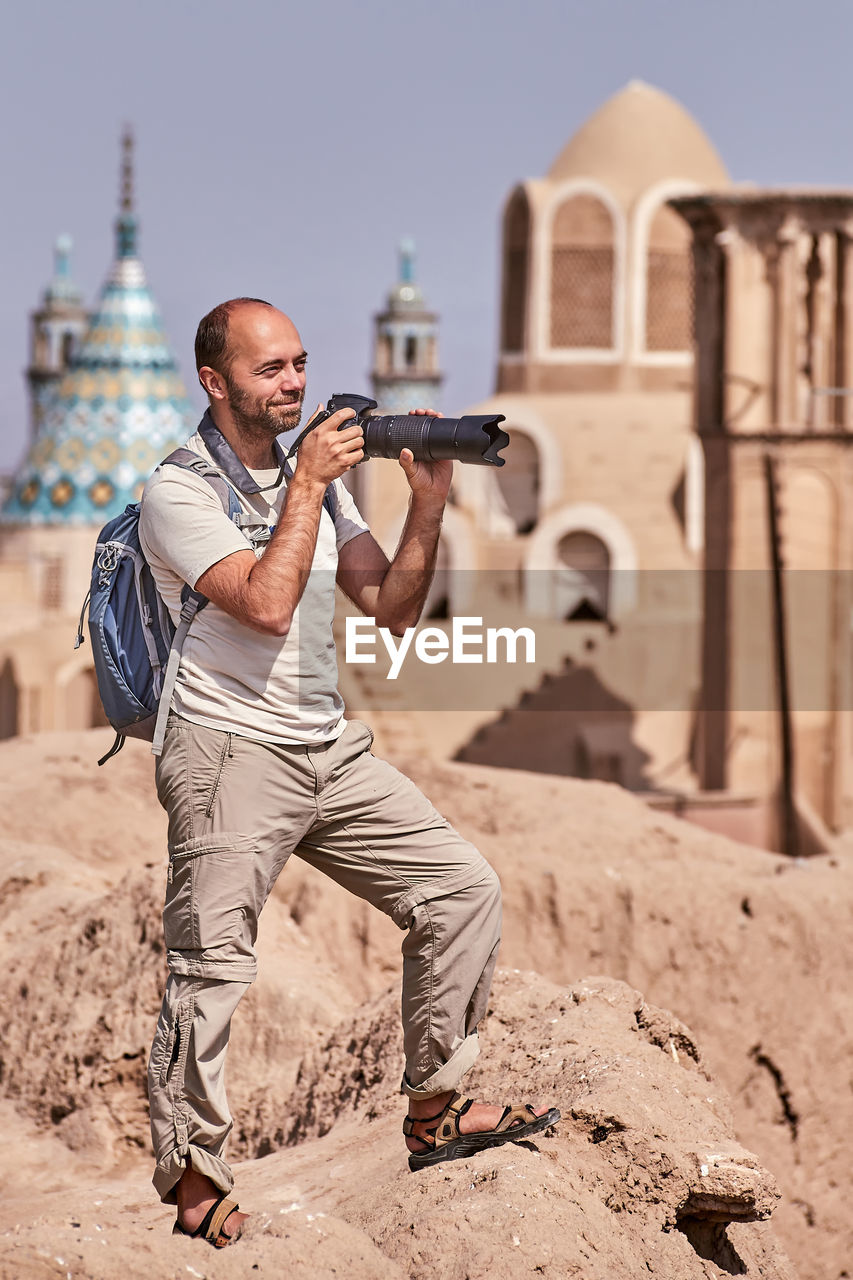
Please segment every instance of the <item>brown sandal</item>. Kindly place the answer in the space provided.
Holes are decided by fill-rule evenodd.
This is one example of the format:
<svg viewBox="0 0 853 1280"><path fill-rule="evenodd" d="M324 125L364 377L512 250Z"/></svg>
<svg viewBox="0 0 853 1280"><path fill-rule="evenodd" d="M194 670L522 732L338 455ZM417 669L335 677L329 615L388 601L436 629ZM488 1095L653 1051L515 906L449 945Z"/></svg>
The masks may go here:
<svg viewBox="0 0 853 1280"><path fill-rule="evenodd" d="M521 1106L506 1106L500 1120L492 1129L468 1134L460 1133L458 1120L473 1105L473 1099L454 1093L446 1107L436 1116L416 1120L408 1116L403 1120L403 1132L406 1137L412 1136L427 1147L426 1151L409 1154L409 1168L415 1170L443 1161L464 1158L481 1150L522 1139L547 1129L561 1119L561 1112L554 1107L539 1117L529 1104ZM426 1130L424 1138L414 1132L415 1124L431 1124L435 1121L434 1127Z"/></svg>
<svg viewBox="0 0 853 1280"><path fill-rule="evenodd" d="M192 1238L203 1238L216 1248L224 1248L238 1238L242 1229L242 1225L232 1236L223 1230L228 1217L235 1211L239 1209L239 1205L223 1194L210 1209L196 1230L189 1231L176 1221L173 1227L172 1235L182 1235Z"/></svg>

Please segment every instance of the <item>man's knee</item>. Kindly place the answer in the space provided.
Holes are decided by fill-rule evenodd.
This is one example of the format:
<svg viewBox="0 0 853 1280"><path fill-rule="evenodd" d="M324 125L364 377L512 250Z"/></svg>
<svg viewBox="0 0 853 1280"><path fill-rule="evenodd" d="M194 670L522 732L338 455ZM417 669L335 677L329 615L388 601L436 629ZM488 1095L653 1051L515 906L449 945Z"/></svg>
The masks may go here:
<svg viewBox="0 0 853 1280"><path fill-rule="evenodd" d="M498 876L488 864L482 861L475 877L452 887L437 885L422 897L432 928L437 928L443 934L454 936L473 933L483 939L490 937L496 940L500 934L502 911L501 885Z"/></svg>
<svg viewBox="0 0 853 1280"><path fill-rule="evenodd" d="M494 869L486 863L486 873L482 879L462 892L462 908L469 919L478 920L484 923L488 921L496 922L499 928L502 911L502 891L500 881Z"/></svg>
<svg viewBox="0 0 853 1280"><path fill-rule="evenodd" d="M457 836L453 870L419 882L395 901L389 913L399 928L406 930L414 926L413 912L420 906L426 905L433 916L448 913L461 920L473 916L500 914L501 888L498 876L475 847Z"/></svg>

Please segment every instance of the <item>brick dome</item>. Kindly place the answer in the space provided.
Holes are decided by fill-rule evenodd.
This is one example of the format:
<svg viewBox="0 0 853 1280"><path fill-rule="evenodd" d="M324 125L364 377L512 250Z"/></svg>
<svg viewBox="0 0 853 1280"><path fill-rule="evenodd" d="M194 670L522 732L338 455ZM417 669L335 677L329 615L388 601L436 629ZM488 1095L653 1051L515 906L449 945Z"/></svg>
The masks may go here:
<svg viewBox="0 0 853 1280"><path fill-rule="evenodd" d="M704 132L684 108L666 93L640 81L633 81L602 105L573 136L558 155L547 174L547 181L557 184L574 178L598 181L609 189L624 207L628 207L645 191L659 182L674 179L688 180L706 188L728 186L729 177L720 157Z"/></svg>

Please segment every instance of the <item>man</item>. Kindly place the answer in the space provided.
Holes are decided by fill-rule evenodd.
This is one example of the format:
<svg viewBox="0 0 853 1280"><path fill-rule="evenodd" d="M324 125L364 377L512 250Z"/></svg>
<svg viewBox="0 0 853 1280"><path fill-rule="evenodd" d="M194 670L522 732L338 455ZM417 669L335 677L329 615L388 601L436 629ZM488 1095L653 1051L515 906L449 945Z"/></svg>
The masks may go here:
<svg viewBox="0 0 853 1280"><path fill-rule="evenodd" d="M408 779L370 754L372 736L366 725L343 718L332 632L336 581L361 610L398 635L418 620L432 576L452 463L417 463L407 449L399 457L412 493L409 514L391 564L367 529L340 477L363 458L363 436L351 410L337 412L305 436L290 476L276 437L300 423L307 357L292 321L266 302L236 298L217 307L201 321L196 340L198 374L210 407L189 447L226 474L241 499L241 523L232 523L205 477L171 466L160 468L145 487L139 533L159 590L175 619L185 582L209 598L187 635L157 777L158 796L169 816L169 877L163 919L170 975L148 1066L152 1132L157 1164L153 1181L164 1202L178 1204L176 1232L204 1237L220 1248L235 1238L245 1217L228 1197L234 1181L222 1153L231 1122L222 1082L231 1015L256 974L254 946L260 909L292 851L389 915L405 931L402 1010L409 1114L403 1127L413 1169L537 1131L558 1119L558 1112L484 1106L460 1097L455 1088L477 1055L476 1027L485 1010L500 934L500 892L497 877L479 853L447 824Z"/></svg>

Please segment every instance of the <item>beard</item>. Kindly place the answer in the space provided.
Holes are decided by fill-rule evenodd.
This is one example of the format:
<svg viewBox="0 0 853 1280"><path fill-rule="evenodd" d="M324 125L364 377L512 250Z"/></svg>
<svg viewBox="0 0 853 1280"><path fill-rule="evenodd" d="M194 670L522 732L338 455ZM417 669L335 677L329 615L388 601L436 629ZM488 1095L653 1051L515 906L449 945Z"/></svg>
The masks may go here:
<svg viewBox="0 0 853 1280"><path fill-rule="evenodd" d="M230 407L235 423L240 431L251 437L261 435L272 438L298 427L301 419L304 394L304 388L295 398L286 401L280 399L266 400L253 396L234 384L229 378L225 377Z"/></svg>

